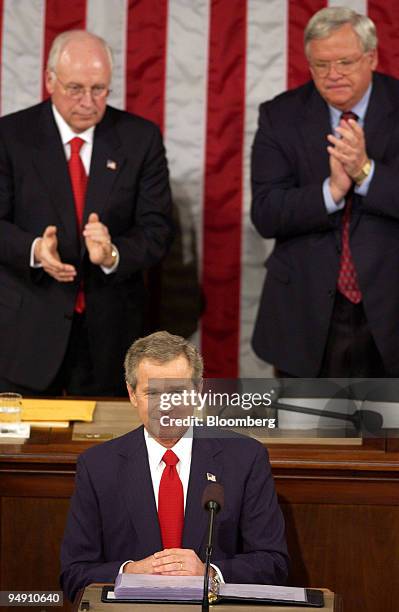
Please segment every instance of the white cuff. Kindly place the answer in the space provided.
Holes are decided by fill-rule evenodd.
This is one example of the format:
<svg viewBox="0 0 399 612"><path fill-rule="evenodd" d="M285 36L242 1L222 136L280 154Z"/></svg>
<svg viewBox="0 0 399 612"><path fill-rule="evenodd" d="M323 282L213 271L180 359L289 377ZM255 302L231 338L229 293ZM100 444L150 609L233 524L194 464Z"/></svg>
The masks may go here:
<svg viewBox="0 0 399 612"><path fill-rule="evenodd" d="M120 566L118 574L122 574L123 573L123 569L128 563L133 562L134 562L133 560L129 560L125 562Z"/></svg>
<svg viewBox="0 0 399 612"><path fill-rule="evenodd" d="M323 181L323 194L325 206L328 214L332 214L344 208L345 204L345 198L342 198L337 204L334 200L331 194L329 183L329 176Z"/></svg>
<svg viewBox="0 0 399 612"><path fill-rule="evenodd" d="M30 253L30 267L35 268L41 268L43 267L41 263L39 263L35 262L34 252L36 244L41 238L42 237L37 237L32 243Z"/></svg>

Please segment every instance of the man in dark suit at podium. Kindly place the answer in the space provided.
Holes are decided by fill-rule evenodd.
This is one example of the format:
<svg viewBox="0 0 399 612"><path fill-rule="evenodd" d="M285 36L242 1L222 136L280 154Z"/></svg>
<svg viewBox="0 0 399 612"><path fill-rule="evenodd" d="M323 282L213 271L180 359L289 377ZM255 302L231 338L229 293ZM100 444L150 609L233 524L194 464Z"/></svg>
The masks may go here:
<svg viewBox="0 0 399 612"><path fill-rule="evenodd" d="M124 355L131 342L142 334L145 302L143 271L156 264L166 255L172 236L171 203L166 160L160 132L153 123L106 105L111 83L112 57L105 41L84 31L70 31L57 36L50 51L46 75L46 86L51 99L0 120L0 390L26 394L59 395L64 391L74 395L118 395L126 392L122 374Z"/></svg>
<svg viewBox="0 0 399 612"><path fill-rule="evenodd" d="M144 425L119 438L92 448L81 455L78 462L75 490L71 503L61 554L61 586L71 600L78 590L93 582L113 582L118 572L172 575L176 576L203 575L208 516L201 503L203 492L209 481L216 481L224 487L225 504L217 517L212 561L214 574L226 582L279 584L285 581L287 574L287 554L284 531L284 521L277 500L267 452L259 442L243 436L218 437L195 428L162 426L159 394L155 391L157 380L170 389L197 388L202 376L202 360L196 348L181 337L161 331L136 341L128 351L125 362L126 380L131 401ZM169 416L182 414L174 410Z"/></svg>

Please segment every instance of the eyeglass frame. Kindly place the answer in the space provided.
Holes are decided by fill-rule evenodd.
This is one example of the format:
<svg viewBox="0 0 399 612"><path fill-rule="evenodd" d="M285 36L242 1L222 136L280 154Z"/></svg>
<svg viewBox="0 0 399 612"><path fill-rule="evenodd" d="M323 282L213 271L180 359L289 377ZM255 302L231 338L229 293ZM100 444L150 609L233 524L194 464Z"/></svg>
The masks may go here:
<svg viewBox="0 0 399 612"><path fill-rule="evenodd" d="M353 73L357 64L361 61L366 54L370 52L365 51L356 59L343 58L338 60L323 61L321 60L318 62L323 65L319 66L309 61L309 66L315 73L318 77L323 78L327 77L333 65L334 65L336 72L341 76L346 76ZM350 67L349 71L341 72L343 66L345 66L345 61L348 69ZM320 68L323 71L320 74Z"/></svg>
<svg viewBox="0 0 399 612"><path fill-rule="evenodd" d="M76 84L75 86L80 89L80 92L76 92L76 95L72 94L70 88L75 85L70 84L66 84L60 79L55 71L51 71L54 75L63 88L65 92L68 97L75 100L79 100L83 98L88 90L90 91L90 95L92 99L96 100L103 99L109 96L112 90L104 86L103 91L105 92L97 95L93 95L93 89L97 87L98 88L102 88L102 86L95 85L91 87L85 87L82 85Z"/></svg>

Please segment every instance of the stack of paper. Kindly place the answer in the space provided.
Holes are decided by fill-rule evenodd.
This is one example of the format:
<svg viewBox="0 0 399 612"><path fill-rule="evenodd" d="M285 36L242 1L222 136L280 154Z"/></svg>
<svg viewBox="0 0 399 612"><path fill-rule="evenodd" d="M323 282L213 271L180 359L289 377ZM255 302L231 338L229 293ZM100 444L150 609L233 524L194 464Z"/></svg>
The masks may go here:
<svg viewBox="0 0 399 612"><path fill-rule="evenodd" d="M116 599L149 600L202 601L203 587L204 578L200 576L167 576L123 573L118 575L115 582L115 587L114 591Z"/></svg>
<svg viewBox="0 0 399 612"><path fill-rule="evenodd" d="M133 600L176 601L202 601L203 591L203 576L179 576L139 575L123 573L117 576L113 595L115 599ZM256 601L268 602L307 603L307 596L305 588L268 585L246 584L221 584L219 594L222 600L232 602L239 600L256 603Z"/></svg>
<svg viewBox="0 0 399 612"><path fill-rule="evenodd" d="M304 588L298 587L288 587L271 585L251 584L237 584L229 583L220 585L220 595L226 599L239 599L239 598L247 600L258 599L274 601L301 602L306 602L306 592Z"/></svg>

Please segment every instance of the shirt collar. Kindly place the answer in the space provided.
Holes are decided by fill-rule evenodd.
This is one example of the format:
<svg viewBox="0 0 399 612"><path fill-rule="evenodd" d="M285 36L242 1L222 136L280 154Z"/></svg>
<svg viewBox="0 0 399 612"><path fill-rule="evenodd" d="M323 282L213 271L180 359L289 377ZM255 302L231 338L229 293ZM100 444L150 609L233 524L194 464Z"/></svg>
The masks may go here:
<svg viewBox="0 0 399 612"><path fill-rule="evenodd" d="M353 112L359 117L359 121L360 125L364 126L364 121L368 106L372 89L372 83L370 83L364 95L358 103L350 109ZM342 111L330 105L328 105L330 113L331 124L334 128L338 126L342 112Z"/></svg>
<svg viewBox="0 0 399 612"><path fill-rule="evenodd" d="M52 109L55 121L57 125L61 138L63 145L69 143L73 138L78 137L90 144L94 143L93 142L94 132L95 126L91 126L85 131L78 134L74 132L61 115L53 103L52 105Z"/></svg>
<svg viewBox="0 0 399 612"><path fill-rule="evenodd" d="M144 434L150 466L150 468L155 469L159 466L167 449L152 437L144 427ZM178 457L181 463L191 460L193 437L193 428L189 427L185 433L171 449Z"/></svg>

